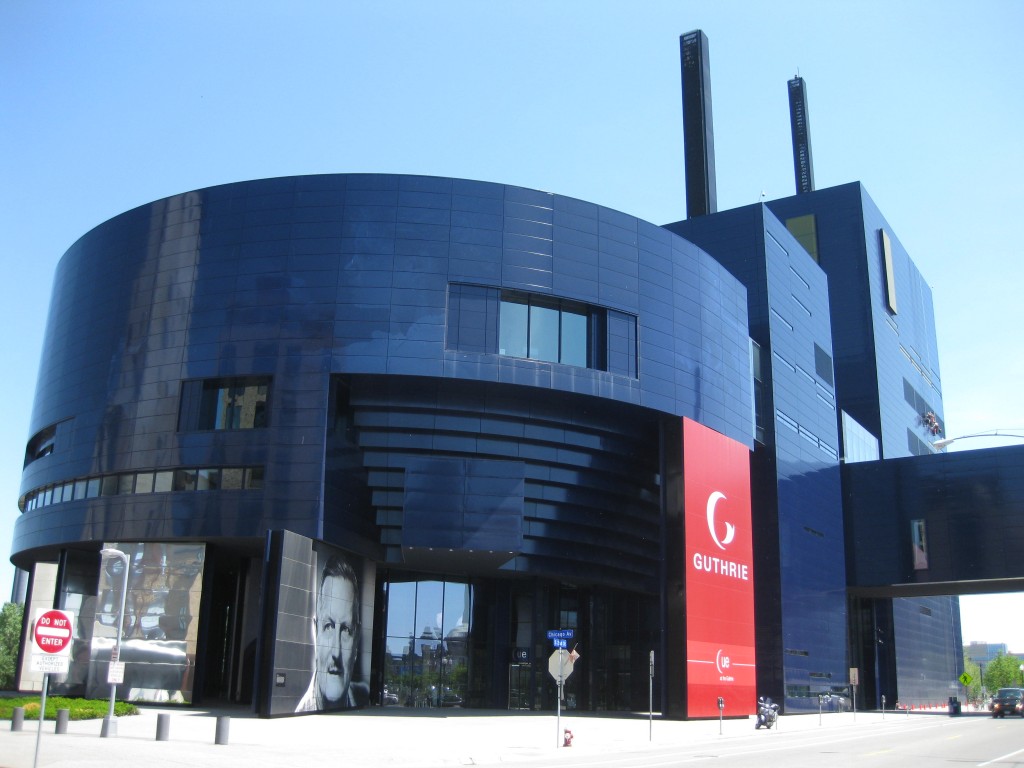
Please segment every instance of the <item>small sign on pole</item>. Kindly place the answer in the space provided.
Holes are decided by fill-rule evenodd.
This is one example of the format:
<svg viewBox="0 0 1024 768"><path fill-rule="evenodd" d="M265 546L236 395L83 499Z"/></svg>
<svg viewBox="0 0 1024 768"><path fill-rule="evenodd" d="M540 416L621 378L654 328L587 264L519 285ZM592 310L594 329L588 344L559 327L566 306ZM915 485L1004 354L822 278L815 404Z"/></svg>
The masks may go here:
<svg viewBox="0 0 1024 768"><path fill-rule="evenodd" d="M42 727L45 718L49 676L54 673L65 674L69 671L71 650L73 638L74 616L72 612L53 609L40 609L37 614L33 627L32 640L31 670L44 673L40 704L39 723L36 740L34 766L38 764Z"/></svg>
<svg viewBox="0 0 1024 768"><path fill-rule="evenodd" d="M33 641L31 663L31 671L48 673L66 674L69 669L73 634L74 618L72 612L53 609L42 609L37 614L33 627Z"/></svg>

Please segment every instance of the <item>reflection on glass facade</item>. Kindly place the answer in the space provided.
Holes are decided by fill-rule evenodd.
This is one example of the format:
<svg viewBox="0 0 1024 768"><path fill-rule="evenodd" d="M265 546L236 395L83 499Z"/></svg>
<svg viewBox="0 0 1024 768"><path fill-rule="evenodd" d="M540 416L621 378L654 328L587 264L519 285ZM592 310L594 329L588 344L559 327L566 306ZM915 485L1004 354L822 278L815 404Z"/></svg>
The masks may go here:
<svg viewBox="0 0 1024 768"><path fill-rule="evenodd" d="M468 693L470 620L472 611L473 591L471 585L455 582L417 581L413 582L392 582L387 585L388 609L383 699L384 705L412 707L459 707L464 705Z"/></svg>
<svg viewBox="0 0 1024 768"><path fill-rule="evenodd" d="M191 703L192 699L205 552L205 544L136 543L107 545L128 555L130 564L128 572L120 660L125 663L124 682L118 686L117 697L128 701ZM93 626L87 696L100 697L109 694L107 676L111 654L116 643L122 592L125 583L124 561L116 557L105 557L102 562L97 590L95 622Z"/></svg>

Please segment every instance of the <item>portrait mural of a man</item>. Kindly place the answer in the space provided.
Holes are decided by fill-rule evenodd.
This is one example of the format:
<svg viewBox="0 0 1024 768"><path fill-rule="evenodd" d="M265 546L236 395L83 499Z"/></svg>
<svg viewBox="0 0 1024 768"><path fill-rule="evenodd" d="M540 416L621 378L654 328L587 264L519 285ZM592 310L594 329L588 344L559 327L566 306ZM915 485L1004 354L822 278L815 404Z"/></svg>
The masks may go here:
<svg viewBox="0 0 1024 768"><path fill-rule="evenodd" d="M368 700L368 688L365 682L357 680L359 667L358 662L361 642L361 581L355 565L351 560L339 554L320 551L318 555L315 604L315 613L311 621L314 649L312 674L309 686L296 707L296 712L309 712L365 706Z"/></svg>

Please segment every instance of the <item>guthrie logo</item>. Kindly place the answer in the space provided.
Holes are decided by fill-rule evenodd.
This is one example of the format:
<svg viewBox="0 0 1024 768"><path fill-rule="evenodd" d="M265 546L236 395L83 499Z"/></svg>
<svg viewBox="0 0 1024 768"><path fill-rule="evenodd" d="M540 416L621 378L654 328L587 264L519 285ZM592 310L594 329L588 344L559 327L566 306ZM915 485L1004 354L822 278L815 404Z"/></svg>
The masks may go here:
<svg viewBox="0 0 1024 768"><path fill-rule="evenodd" d="M749 565L698 552L693 555L693 565L696 570L715 574L727 578L737 579L745 581L749 581ZM706 508L706 515L708 527L712 541L720 550L725 551L727 546L733 542L736 532L735 526L729 522L725 522L725 534L721 539L717 533L715 517L718 502L727 498L721 491L714 491L708 498Z"/></svg>

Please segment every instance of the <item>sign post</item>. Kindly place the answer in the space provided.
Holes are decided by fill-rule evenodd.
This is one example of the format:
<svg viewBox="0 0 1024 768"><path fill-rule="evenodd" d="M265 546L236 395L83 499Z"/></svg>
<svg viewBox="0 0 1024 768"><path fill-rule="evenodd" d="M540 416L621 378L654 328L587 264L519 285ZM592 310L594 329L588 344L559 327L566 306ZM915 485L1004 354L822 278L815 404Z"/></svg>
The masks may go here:
<svg viewBox="0 0 1024 768"><path fill-rule="evenodd" d="M564 688L564 682L573 672L575 660L579 658L579 654L574 649L571 653L563 647L557 647L549 658L549 672L556 682L558 689L556 731L557 746L562 745L560 720L561 714L561 704ZM566 632L572 637L572 630L548 631L548 637L556 641L565 639L551 636L553 632Z"/></svg>
<svg viewBox="0 0 1024 768"><path fill-rule="evenodd" d="M649 654L649 741L652 741L653 735L653 691L654 673L655 655L654 650L651 650Z"/></svg>
<svg viewBox="0 0 1024 768"><path fill-rule="evenodd" d="M859 683L859 669L855 667L851 667L849 670L849 678L852 689L852 709L854 722L856 719L856 698L857 700L856 690Z"/></svg>
<svg viewBox="0 0 1024 768"><path fill-rule="evenodd" d="M71 650L73 638L74 616L72 612L53 609L40 609L33 626L32 636L33 640L30 670L44 673L35 754L33 765L37 765L48 690L49 675L53 673L65 674L69 671Z"/></svg>

